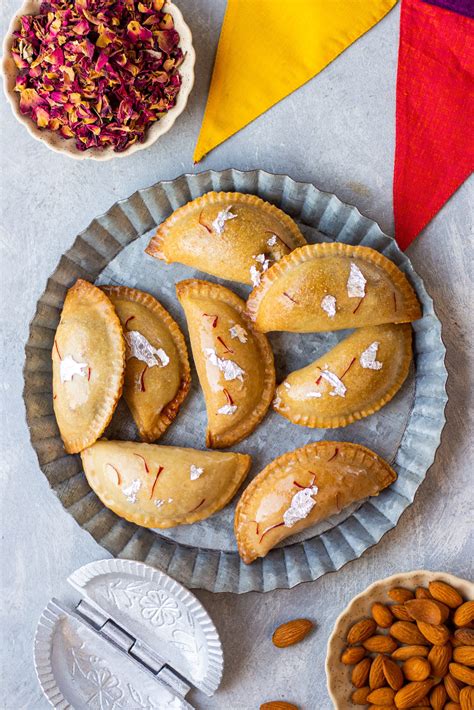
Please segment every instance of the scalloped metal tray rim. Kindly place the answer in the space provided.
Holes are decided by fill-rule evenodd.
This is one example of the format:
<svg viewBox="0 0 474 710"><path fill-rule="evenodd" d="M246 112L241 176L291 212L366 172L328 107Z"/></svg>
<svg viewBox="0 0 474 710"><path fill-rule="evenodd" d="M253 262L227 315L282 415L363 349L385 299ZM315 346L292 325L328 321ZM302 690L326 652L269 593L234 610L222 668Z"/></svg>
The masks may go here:
<svg viewBox="0 0 474 710"><path fill-rule="evenodd" d="M290 588L303 582L314 581L324 574L336 571L374 545L397 523L404 510L412 503L417 490L434 460L445 422L444 412L447 401L445 356L446 350L441 337L441 325L435 313L432 299L426 291L422 279L414 270L407 256L401 252L394 239L381 231L377 223L361 214L357 207L343 202L334 194L320 190L311 183L294 181L289 175L269 173L262 170L242 171L232 168L220 171L209 170L198 173L186 173L174 179L156 183L114 203L107 211L92 220L86 228L78 234L72 246L64 253L46 284L46 291L65 258L81 271L83 267L72 259L76 245L95 227L104 232L103 223L118 207L128 223L133 236L121 235L126 241L119 241L111 234L120 247L116 253L156 225L145 196L155 190L162 190L170 208L168 214L179 205L173 206L169 198L173 188L185 181L189 194L184 202L210 190L252 192L276 204L295 217L300 206L300 222L314 227L303 214L309 193L319 201L327 201L315 227L324 234L329 235L321 225L329 205L348 212L343 226L338 232L338 238L345 230L343 242L361 244L369 232L385 245L377 247L382 251L389 250L390 256L410 278L424 307L422 319L414 324L414 331L421 330L424 318L431 318L430 336L431 350L436 346L437 371L433 373L436 393L429 396L437 403L432 417L420 414L428 423L430 435L427 450L421 451L416 472L411 471L411 484L408 496L398 495L399 500L389 519L383 512L384 493L368 502L342 523L314 538L271 551L267 557L248 566L243 564L236 553L189 547L158 536L154 533L136 526L123 548L117 552L101 540L95 539L114 555L126 557L138 555L140 545L147 549L145 556L135 558L165 571L190 588L201 588L209 591L243 593L250 591L269 591L280 588ZM24 385L23 394L31 443L41 464L32 430L32 418L28 405L28 348L34 348L34 331L42 304L43 292L30 324L28 340L25 347ZM149 221L138 230L124 207L132 212L138 199L148 212ZM350 241L352 222L363 224L366 229L360 240ZM295 209L291 205L295 191L306 192ZM397 460L404 444L413 414L414 405L397 454ZM367 529L366 506L371 507L371 530ZM357 527L358 539L351 539L350 522ZM191 192L190 182L198 189Z"/></svg>

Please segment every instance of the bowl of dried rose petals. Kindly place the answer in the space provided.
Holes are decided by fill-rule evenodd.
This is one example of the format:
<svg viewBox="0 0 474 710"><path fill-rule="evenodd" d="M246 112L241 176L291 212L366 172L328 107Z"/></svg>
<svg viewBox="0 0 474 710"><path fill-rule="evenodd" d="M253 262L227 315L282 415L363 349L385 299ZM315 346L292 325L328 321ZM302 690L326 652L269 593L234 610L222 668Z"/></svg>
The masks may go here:
<svg viewBox="0 0 474 710"><path fill-rule="evenodd" d="M193 85L195 56L191 33L178 7L164 0L26 0L12 21L4 42L2 66L5 92L14 114L34 138L40 140L53 150L77 159L105 160L133 153L152 144L169 130L184 108Z"/></svg>
<svg viewBox="0 0 474 710"><path fill-rule="evenodd" d="M474 584L444 572L433 572L420 570L396 575L376 582L352 600L336 621L333 632L329 639L326 663L328 691L336 710L346 710L362 706L399 709L420 707L474 709Z"/></svg>

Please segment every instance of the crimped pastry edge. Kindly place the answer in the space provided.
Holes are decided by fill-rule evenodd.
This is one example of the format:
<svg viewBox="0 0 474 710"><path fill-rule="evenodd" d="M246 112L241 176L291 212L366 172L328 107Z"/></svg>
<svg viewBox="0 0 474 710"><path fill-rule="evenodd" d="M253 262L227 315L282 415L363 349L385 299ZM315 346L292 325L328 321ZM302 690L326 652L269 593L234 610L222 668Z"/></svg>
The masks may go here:
<svg viewBox="0 0 474 710"><path fill-rule="evenodd" d="M110 299L95 285L83 279L78 279L68 291L63 306L63 310L70 293L73 298L93 297L93 302L102 304L109 313L111 325L117 336L117 352L114 352L109 364L111 373L110 383L113 387L115 393L103 398L99 411L89 425L87 432L72 438L65 439L60 431L66 452L71 454L78 453L92 445L104 432L111 420L122 393L125 369L125 343L121 323Z"/></svg>
<svg viewBox="0 0 474 710"><path fill-rule="evenodd" d="M214 503L209 512L203 515L204 510L193 512L181 519L171 518L165 521L156 519L152 514L138 514L133 515L119 511L119 507L108 496L101 485L93 485L84 465L84 450L80 452L84 474L91 488L105 506L118 516L127 521L148 528L165 529L185 524L191 524L205 519L223 509L232 499L244 481L250 469L252 459L250 455L233 452L224 452L227 454L237 458L237 464L234 483L223 496ZM151 444L144 442L125 442L135 444L140 447L147 446L164 446ZM170 448L184 448L182 447L166 447ZM125 443L123 442L109 442L113 443Z"/></svg>
<svg viewBox="0 0 474 710"><path fill-rule="evenodd" d="M282 210L274 205L253 194L234 192L218 192L212 191L198 197L175 210L165 221L160 224L145 250L146 253L155 258L171 263L166 257L164 247L166 238L170 230L180 218L195 209L203 208L207 205L212 205L224 200L236 203L258 206L267 211L281 221L290 234L294 241L294 249L300 246L306 245L306 240L293 219Z"/></svg>
<svg viewBox="0 0 474 710"><path fill-rule="evenodd" d="M392 261L376 250L365 246L345 244L341 242L322 242L315 244L307 244L294 250L274 264L262 275L259 285L252 290L247 300L246 309L249 317L258 329L258 311L261 303L272 285L292 267L301 263L330 255L338 255L351 258L357 257L374 263L384 270L403 294L404 302L405 317L401 320L393 321L398 323L411 322L420 318L422 314L420 305L413 288L405 275Z"/></svg>
<svg viewBox="0 0 474 710"><path fill-rule="evenodd" d="M292 412L284 412L274 401L273 408L277 413L296 425L312 428L324 428L324 429L345 427L354 422L371 415L383 408L395 395L401 388L409 373L411 363L413 358L412 347L412 331L411 324L407 323L394 324L402 330L401 336L405 342L405 348L400 370L400 375L392 386L381 399L374 403L372 407L365 409L361 409L344 416L340 415L325 418L321 416L291 416ZM334 348L332 348L323 355L329 355ZM278 387L286 381L285 377ZM349 334L345 340L351 337ZM366 326L370 328L375 326ZM357 330L363 330L363 328Z"/></svg>
<svg viewBox="0 0 474 710"><path fill-rule="evenodd" d="M323 441L315 442L286 453L275 459L262 470L248 485L237 504L234 519L234 532L240 557L248 565L260 556L254 547L246 542L239 528L244 523L242 511L247 503L254 495L265 481L276 470L295 460L300 462L303 456L305 460L320 448L334 447L350 449L355 452L362 452L384 469L389 481L380 487L379 493L390 485L397 479L397 475L393 468L380 456L367 447L350 442L330 441Z"/></svg>
<svg viewBox="0 0 474 710"><path fill-rule="evenodd" d="M207 428L206 435L206 445L211 448L225 448L237 443L250 434L259 424L263 419L269 408L274 395L276 378L275 373L273 353L269 341L265 335L256 331L253 324L248 318L245 311L245 302L227 287L199 279L187 279L176 284L176 292L180 304L182 296L207 296L211 295L234 308L244 320L248 329L255 338L256 343L265 364L265 373L261 401L250 416L227 432L214 436Z"/></svg>
<svg viewBox="0 0 474 710"><path fill-rule="evenodd" d="M170 333L178 353L182 374L179 387L174 397L162 409L153 428L147 432L136 420L139 435L141 440L148 443L155 441L162 435L175 419L181 406L188 394L191 384L191 373L188 354L184 336L179 326L169 313L156 298L146 292L124 286L105 286L100 287L107 294L111 293L132 302L140 303L157 315L163 322L168 329Z"/></svg>

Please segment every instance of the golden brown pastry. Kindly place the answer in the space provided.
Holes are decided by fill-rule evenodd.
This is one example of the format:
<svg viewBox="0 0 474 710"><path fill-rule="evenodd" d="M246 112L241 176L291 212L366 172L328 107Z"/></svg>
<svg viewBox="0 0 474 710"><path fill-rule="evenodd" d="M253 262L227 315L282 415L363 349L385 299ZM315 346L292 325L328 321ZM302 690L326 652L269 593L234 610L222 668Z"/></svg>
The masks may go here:
<svg viewBox="0 0 474 710"><path fill-rule="evenodd" d="M60 321L56 332L52 351L53 381L53 407L60 432L67 453L76 453L89 446L101 435L109 423L122 392L125 363L125 344L119 319L110 300L100 289L86 281L79 279L67 293Z"/></svg>
<svg viewBox="0 0 474 710"><path fill-rule="evenodd" d="M275 374L272 352L266 336L255 332L245 313L245 302L224 286L198 280L187 280L177 284L177 294L186 315L194 360L206 403L208 422L206 441L207 446L217 448L231 446L252 432L265 415L273 397L275 385Z"/></svg>
<svg viewBox="0 0 474 710"><path fill-rule="evenodd" d="M159 438L175 418L189 390L191 381L189 364L185 340L177 324L159 302L149 294L132 288L130 287L102 287L113 304L122 324L126 345L126 364L124 390L124 397L136 423L142 440L152 442Z"/></svg>
<svg viewBox="0 0 474 710"><path fill-rule="evenodd" d="M263 273L275 262L295 248L307 242L292 219L278 208L253 195L238 193L210 192L179 208L159 226L146 251L149 255L167 262L179 262L216 276L257 286Z"/></svg>
<svg viewBox="0 0 474 710"><path fill-rule="evenodd" d="M262 277L260 283L250 294L247 304L247 311L261 332L276 331L303 332L328 331L389 323L411 322L421 317L421 309L414 291L406 277L395 264L378 252L368 247L355 246L334 242L307 245L296 250L271 267Z"/></svg>
<svg viewBox="0 0 474 710"><path fill-rule="evenodd" d="M321 441L311 444L279 457L256 476L245 490L236 508L234 528L240 556L245 563L250 563L259 557L263 557L281 541L339 512L352 503L378 494L396 480L396 474L382 458L363 446L346 442Z"/></svg>
<svg viewBox="0 0 474 710"><path fill-rule="evenodd" d="M212 452L191 449L132 442L100 440L81 453L84 470L88 483L103 503L115 513L129 521L149 528L168 528L205 519L224 507L233 497L248 473L251 461L250 456L236 453Z"/></svg>
<svg viewBox="0 0 474 710"><path fill-rule="evenodd" d="M288 375L276 390L274 409L292 422L301 426L327 428L342 427L374 413L392 399L407 377L412 356L410 324L388 324L357 329L333 348L309 365Z"/></svg>

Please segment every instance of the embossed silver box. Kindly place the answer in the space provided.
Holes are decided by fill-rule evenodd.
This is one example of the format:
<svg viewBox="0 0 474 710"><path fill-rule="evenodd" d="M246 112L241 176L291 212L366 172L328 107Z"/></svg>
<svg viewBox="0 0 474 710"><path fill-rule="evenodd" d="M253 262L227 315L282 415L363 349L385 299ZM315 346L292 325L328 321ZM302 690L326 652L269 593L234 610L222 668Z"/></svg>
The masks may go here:
<svg viewBox="0 0 474 710"><path fill-rule="evenodd" d="M53 707L63 710L69 708L99 710L161 710L167 708L178 710L192 710L193 706L184 699L192 686L210 696L218 689L223 669L223 654L217 630L200 602L184 587L167 575L145 564L123 559L92 562L75 571L67 580L82 598L72 609L52 598L40 617L34 643L35 667L43 692Z"/></svg>

